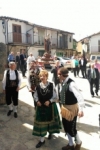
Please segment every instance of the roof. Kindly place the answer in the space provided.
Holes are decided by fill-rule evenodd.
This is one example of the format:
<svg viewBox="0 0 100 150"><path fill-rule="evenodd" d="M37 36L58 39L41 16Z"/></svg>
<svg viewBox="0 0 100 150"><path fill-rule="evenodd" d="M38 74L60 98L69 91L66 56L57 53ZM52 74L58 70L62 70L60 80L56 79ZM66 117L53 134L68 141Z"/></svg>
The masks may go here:
<svg viewBox="0 0 100 150"><path fill-rule="evenodd" d="M100 34L100 32L96 32L98 33L91 34L90 36L85 37L78 41L78 42L82 41L87 38L91 38L93 36Z"/></svg>
<svg viewBox="0 0 100 150"><path fill-rule="evenodd" d="M73 38L73 41L77 42L77 40Z"/></svg>
<svg viewBox="0 0 100 150"><path fill-rule="evenodd" d="M33 26L34 28L34 26L38 27L45 28L52 30L57 30L55 31L63 32L71 34L75 34L74 33L62 30L53 28L40 25L28 22L28 21L16 18L9 17L5 16L0 16L0 20L5 19L11 20L15 20L20 22L24 22L25 23Z"/></svg>

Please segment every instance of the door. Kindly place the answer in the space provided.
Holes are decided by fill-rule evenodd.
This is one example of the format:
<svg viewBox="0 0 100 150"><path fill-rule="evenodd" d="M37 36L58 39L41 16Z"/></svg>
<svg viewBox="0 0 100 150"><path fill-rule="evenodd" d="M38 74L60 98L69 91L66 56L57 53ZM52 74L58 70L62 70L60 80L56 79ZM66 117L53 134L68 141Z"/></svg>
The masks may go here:
<svg viewBox="0 0 100 150"><path fill-rule="evenodd" d="M19 25L13 25L13 42L20 43L22 43L21 30L21 26Z"/></svg>
<svg viewBox="0 0 100 150"><path fill-rule="evenodd" d="M43 55L45 51L46 50L38 50L38 54L39 56L43 56Z"/></svg>

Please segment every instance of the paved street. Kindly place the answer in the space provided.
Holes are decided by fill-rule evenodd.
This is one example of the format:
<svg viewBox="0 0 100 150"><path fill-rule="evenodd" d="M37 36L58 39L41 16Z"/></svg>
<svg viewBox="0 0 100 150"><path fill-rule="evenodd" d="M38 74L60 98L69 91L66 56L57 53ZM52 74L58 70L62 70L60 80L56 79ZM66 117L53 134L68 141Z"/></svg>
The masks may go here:
<svg viewBox="0 0 100 150"><path fill-rule="evenodd" d="M36 150L35 145L36 145L38 141L38 137L32 136L33 123L35 110L34 111L33 100L31 94L32 93L29 93L27 88L26 86L20 90L19 97L18 116L16 120L13 116L13 114L9 117L6 116L8 110L6 105L1 105L0 108L0 150ZM100 150L100 146L99 129L98 115L100 112L100 96L96 97L92 98L91 97L89 90L89 85L87 80L86 79L78 78L74 78L73 74L69 73L72 78L74 79L82 93L83 96L85 100L86 105L84 109L84 112L85 116L79 120L78 121L78 125L77 127L79 131L79 134L81 138L82 142L82 146L81 150ZM46 143L40 148L38 149L43 150L61 150L62 146L66 145L68 143L67 138L64 133L63 128L60 133L61 134L54 134L52 139L48 140L46 135ZM52 75L50 73L49 79L51 80L52 79ZM26 79L23 79L24 84L26 81ZM100 95L100 91L99 94Z"/></svg>

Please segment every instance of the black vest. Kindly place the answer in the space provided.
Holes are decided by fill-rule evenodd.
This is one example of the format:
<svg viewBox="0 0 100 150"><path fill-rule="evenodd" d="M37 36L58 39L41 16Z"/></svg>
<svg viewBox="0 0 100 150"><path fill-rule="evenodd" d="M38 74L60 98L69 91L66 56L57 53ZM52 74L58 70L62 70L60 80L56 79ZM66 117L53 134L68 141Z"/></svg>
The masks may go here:
<svg viewBox="0 0 100 150"><path fill-rule="evenodd" d="M12 82L15 86L16 88L18 85L18 80L19 82L18 78L18 74L17 70L15 70L16 80L10 80L10 70L7 70L6 77L6 88L9 87L13 87L12 84Z"/></svg>
<svg viewBox="0 0 100 150"><path fill-rule="evenodd" d="M65 99L65 104L68 105L72 105L77 103L77 99L74 95L73 92L69 91L69 86L66 92ZM67 84L71 85L70 84L72 81L73 83L73 80L69 78L67 82Z"/></svg>
<svg viewBox="0 0 100 150"><path fill-rule="evenodd" d="M44 101L50 100L52 98L53 94L53 83L49 82L49 83L45 90L47 91L45 93L43 90L40 86L40 85L37 86L37 90L39 101L43 104L46 102Z"/></svg>

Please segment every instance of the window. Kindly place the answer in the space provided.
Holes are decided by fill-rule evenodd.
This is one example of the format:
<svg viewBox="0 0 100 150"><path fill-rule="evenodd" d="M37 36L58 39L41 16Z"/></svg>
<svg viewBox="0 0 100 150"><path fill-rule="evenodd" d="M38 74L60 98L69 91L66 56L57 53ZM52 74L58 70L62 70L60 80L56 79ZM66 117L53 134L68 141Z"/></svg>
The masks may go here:
<svg viewBox="0 0 100 150"><path fill-rule="evenodd" d="M96 58L96 56L92 56L92 60L95 60Z"/></svg>
<svg viewBox="0 0 100 150"><path fill-rule="evenodd" d="M69 58L63 57L64 60L69 60Z"/></svg>
<svg viewBox="0 0 100 150"><path fill-rule="evenodd" d="M38 50L38 54L39 56L43 56L43 55L45 52L45 50Z"/></svg>
<svg viewBox="0 0 100 150"><path fill-rule="evenodd" d="M13 28L13 32L16 33L21 33L21 26L19 25L15 25L14 23Z"/></svg>
<svg viewBox="0 0 100 150"><path fill-rule="evenodd" d="M97 56L97 60L99 60L100 62L100 56Z"/></svg>
<svg viewBox="0 0 100 150"><path fill-rule="evenodd" d="M98 40L98 52L100 52L100 40Z"/></svg>
<svg viewBox="0 0 100 150"><path fill-rule="evenodd" d="M69 40L70 43L72 40L70 35Z"/></svg>
<svg viewBox="0 0 100 150"><path fill-rule="evenodd" d="M21 33L21 26L18 26L18 33Z"/></svg>
<svg viewBox="0 0 100 150"><path fill-rule="evenodd" d="M17 30L16 26L13 26L13 32L17 32Z"/></svg>

